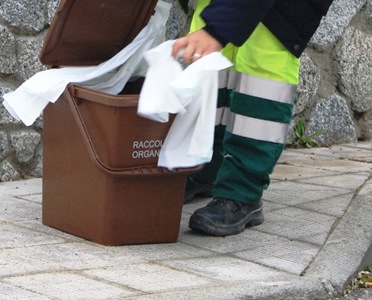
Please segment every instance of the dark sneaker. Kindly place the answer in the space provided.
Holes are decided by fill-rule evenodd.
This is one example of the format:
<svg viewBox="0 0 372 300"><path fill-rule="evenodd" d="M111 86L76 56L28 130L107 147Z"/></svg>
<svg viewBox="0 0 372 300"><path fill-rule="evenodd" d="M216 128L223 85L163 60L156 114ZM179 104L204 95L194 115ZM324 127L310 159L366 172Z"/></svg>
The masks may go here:
<svg viewBox="0 0 372 300"><path fill-rule="evenodd" d="M262 210L262 203L255 205L250 205L228 199L218 198L214 198L208 205L197 210L194 213L191 217L189 223L189 227L194 230L215 236L225 236L237 234L243 231L247 227L255 226L263 223L264 219Z"/></svg>
<svg viewBox="0 0 372 300"><path fill-rule="evenodd" d="M196 180L188 176L187 179L185 195L184 199L184 203L188 203L192 201L194 198L199 197L205 198L212 197L212 188L213 184L209 182L208 183L204 183Z"/></svg>

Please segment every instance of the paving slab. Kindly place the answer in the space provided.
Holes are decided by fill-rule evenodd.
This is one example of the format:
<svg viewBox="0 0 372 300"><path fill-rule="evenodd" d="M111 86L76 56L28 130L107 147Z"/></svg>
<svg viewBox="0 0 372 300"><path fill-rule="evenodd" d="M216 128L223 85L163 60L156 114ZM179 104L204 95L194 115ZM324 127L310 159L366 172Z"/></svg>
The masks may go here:
<svg viewBox="0 0 372 300"><path fill-rule="evenodd" d="M97 300L118 299L137 294L134 291L106 283L99 280L87 278L78 274L71 274L67 273L59 274L53 274L45 273L43 274L38 274L14 277L3 280L17 287L36 293L36 294L41 293L47 297L51 297L51 299L71 300L72 299L80 300L87 299Z"/></svg>
<svg viewBox="0 0 372 300"><path fill-rule="evenodd" d="M221 238L198 234L188 229L188 219L195 209L205 205L211 199L198 199L183 207L178 242L169 244L127 245L113 247L103 246L43 225L42 220L42 178L36 178L12 182L0 183L0 300L13 300L118 299L198 299L313 300L337 299L353 275L364 266L372 264L372 178L372 142L341 145L325 148L299 149L286 149L272 175L272 183L263 195L265 222L238 235Z"/></svg>
<svg viewBox="0 0 372 300"><path fill-rule="evenodd" d="M16 286L4 283L0 283L0 300L17 300L24 299L45 300L49 300L50 298L41 295L28 290L17 287Z"/></svg>

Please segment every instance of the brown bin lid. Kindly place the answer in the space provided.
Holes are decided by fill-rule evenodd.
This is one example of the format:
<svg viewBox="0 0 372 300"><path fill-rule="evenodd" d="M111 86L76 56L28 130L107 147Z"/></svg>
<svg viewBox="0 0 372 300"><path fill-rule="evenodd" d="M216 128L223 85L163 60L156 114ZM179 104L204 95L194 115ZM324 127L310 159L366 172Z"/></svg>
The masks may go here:
<svg viewBox="0 0 372 300"><path fill-rule="evenodd" d="M73 66L96 65L111 58L131 42L144 26L145 27L154 11L157 0L62 0L57 11L45 41L40 57L41 62L46 65L53 66Z"/></svg>

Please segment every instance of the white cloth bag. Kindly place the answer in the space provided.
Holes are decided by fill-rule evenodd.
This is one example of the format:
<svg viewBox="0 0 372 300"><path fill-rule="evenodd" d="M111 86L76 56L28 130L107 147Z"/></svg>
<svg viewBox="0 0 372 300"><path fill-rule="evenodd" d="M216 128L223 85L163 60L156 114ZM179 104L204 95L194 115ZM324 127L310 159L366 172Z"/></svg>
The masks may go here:
<svg viewBox="0 0 372 300"><path fill-rule="evenodd" d="M97 66L87 67L67 67L59 69L52 69L40 72L36 74L24 83L15 91L4 95L4 100L3 104L8 111L15 119L20 120L27 126L32 125L49 102L54 103L59 97L69 83L77 83L82 86L112 94L118 94L123 88L131 77L141 75L137 73L143 69L142 61L144 52L158 45L164 41L166 25L172 5L163 1L159 1L155 9L155 13L151 18L149 22L131 43L111 59Z"/></svg>
<svg viewBox="0 0 372 300"><path fill-rule="evenodd" d="M180 64L171 56L173 41L168 41L145 53L145 58L149 65L145 81L139 97L138 115L160 122L168 122L170 112L177 115L167 135L159 155L158 166L170 169L185 167L193 167L210 161L212 157L214 132L218 91L218 71L231 67L232 63L219 52L212 53L196 61L183 70Z"/></svg>

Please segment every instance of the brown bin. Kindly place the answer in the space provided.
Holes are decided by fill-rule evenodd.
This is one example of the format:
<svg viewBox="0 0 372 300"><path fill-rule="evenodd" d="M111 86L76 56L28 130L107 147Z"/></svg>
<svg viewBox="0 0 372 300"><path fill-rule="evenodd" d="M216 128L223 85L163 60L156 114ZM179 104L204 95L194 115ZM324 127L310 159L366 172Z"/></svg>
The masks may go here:
<svg viewBox="0 0 372 300"><path fill-rule="evenodd" d="M120 95L111 95L70 84L55 104L48 105L44 111L43 190L43 224L104 245L120 245L131 244L177 242L187 173L197 170L199 168L170 170L157 167L158 153L171 124L154 122L137 116L138 95L143 83L139 82L128 84ZM95 1L71 1L62 1L47 37L41 56L41 61L48 66L85 65L96 64L108 59L128 44L147 23L157 1L144 0L140 1L125 0Z"/></svg>

